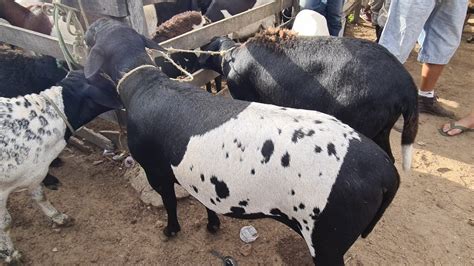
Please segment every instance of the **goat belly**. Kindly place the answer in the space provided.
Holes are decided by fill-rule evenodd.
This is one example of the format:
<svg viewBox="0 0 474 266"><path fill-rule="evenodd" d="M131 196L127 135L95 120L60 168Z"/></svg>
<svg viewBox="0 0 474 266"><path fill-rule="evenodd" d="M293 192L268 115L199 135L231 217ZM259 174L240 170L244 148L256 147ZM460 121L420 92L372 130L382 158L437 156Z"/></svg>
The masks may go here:
<svg viewBox="0 0 474 266"><path fill-rule="evenodd" d="M278 211L288 214L300 221L309 217L315 208L323 210L342 165L351 140L360 140L359 135L353 129L332 117L318 112L286 108L256 103L252 103L234 118L204 134L191 137L182 161L173 170L178 182L196 198L209 208L220 213L249 215L253 214L278 215Z"/></svg>

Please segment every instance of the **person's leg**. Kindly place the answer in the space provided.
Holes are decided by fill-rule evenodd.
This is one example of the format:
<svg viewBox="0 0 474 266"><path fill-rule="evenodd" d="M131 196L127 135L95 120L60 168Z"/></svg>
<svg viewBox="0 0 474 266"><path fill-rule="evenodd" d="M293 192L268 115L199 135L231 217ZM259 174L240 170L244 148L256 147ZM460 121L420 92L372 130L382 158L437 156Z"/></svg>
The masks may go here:
<svg viewBox="0 0 474 266"><path fill-rule="evenodd" d="M421 47L418 58L419 62L431 64L446 65L450 60L459 46L462 35L464 15L466 11L468 0L458 0L456 1L442 0L436 7L427 21L419 37L418 41Z"/></svg>
<svg viewBox="0 0 474 266"><path fill-rule="evenodd" d="M301 9L310 9L315 11L320 12L321 6L323 5L321 0L300 0L299 3ZM320 13L323 15L326 15L324 14Z"/></svg>
<svg viewBox="0 0 474 266"><path fill-rule="evenodd" d="M382 7L384 3L384 0L373 0L369 1L369 6L372 13L378 13Z"/></svg>
<svg viewBox="0 0 474 266"><path fill-rule="evenodd" d="M380 40L380 44L387 48L401 63L405 63L416 42L418 37L422 31L425 23L428 19L433 9L434 9L436 0L392 0L391 2L387 21L382 32Z"/></svg>
<svg viewBox="0 0 474 266"><path fill-rule="evenodd" d="M421 34L420 33L419 41L421 48L419 53L418 60L423 63L419 96L419 111L435 115L454 118L454 113L445 109L437 102L434 91L437 82L445 66L454 54L461 40L463 21L462 14L464 14L467 6L467 0L462 0L454 1L442 0L435 8L427 21Z"/></svg>
<svg viewBox="0 0 474 266"><path fill-rule="evenodd" d="M379 43L380 41L380 37L383 31L383 27L379 26L380 25L375 25L376 39L376 43Z"/></svg>
<svg viewBox="0 0 474 266"><path fill-rule="evenodd" d="M441 64L436 64L424 63L422 67L421 76L422 77L420 87L420 91L426 91L424 92L432 91L434 88L443 70L445 65Z"/></svg>
<svg viewBox="0 0 474 266"><path fill-rule="evenodd" d="M380 29L381 28L377 21L378 19L379 14L384 4L385 0L371 0L370 2L369 0L369 5L371 16L371 21L373 26L375 26L376 30L377 39L376 42L379 42L381 32Z"/></svg>
<svg viewBox="0 0 474 266"><path fill-rule="evenodd" d="M328 27L329 32L331 36L339 36L339 32L341 31L342 27L341 21L342 15L342 11L344 0L328 0L326 5L326 12L327 12L326 16Z"/></svg>
<svg viewBox="0 0 474 266"><path fill-rule="evenodd" d="M372 19L371 5L374 0L369 0L371 1L362 1L361 5L362 7L360 14L361 18L368 22L373 22Z"/></svg>
<svg viewBox="0 0 474 266"><path fill-rule="evenodd" d="M308 9L316 11L322 15L326 18L329 34L332 36L338 36L339 33L342 27L341 22L343 0L300 0L300 7L303 9Z"/></svg>
<svg viewBox="0 0 474 266"><path fill-rule="evenodd" d="M446 135L453 136L458 135L466 131L462 129L464 128L474 130L474 110L472 110L470 114L463 118L453 123L447 123L443 125L442 130ZM452 126L454 125L455 127Z"/></svg>

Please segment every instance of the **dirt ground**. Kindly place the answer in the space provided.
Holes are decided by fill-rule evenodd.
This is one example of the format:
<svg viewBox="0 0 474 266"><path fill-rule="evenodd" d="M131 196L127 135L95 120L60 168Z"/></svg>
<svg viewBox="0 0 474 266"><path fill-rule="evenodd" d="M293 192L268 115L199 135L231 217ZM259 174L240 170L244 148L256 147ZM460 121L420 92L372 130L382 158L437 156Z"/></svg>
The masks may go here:
<svg viewBox="0 0 474 266"><path fill-rule="evenodd" d="M48 197L55 206L76 219L74 227L55 230L25 192L13 193L9 202L9 209L13 219L12 238L17 248L23 252L25 263L45 265L58 264L100 264L113 265L136 264L185 265L222 265L221 260L210 254L211 249L224 255L234 257L240 265L311 265L312 261L304 241L295 233L278 222L271 220L240 220L222 217L222 229L217 235L207 234L205 209L195 200L189 198L179 201L179 214L182 230L175 239L164 241L161 231L166 221L165 210L147 206L139 201L137 194L123 177L124 170L120 164L102 156L101 151L96 149L91 154L85 154L69 146L62 154L65 165L52 171L64 183L59 191L47 191ZM421 114L419 134L415 146L414 166L410 173L401 172L402 184L395 200L375 229L367 239L359 239L344 257L348 265L426 264L435 265L474 265L474 133L451 138L441 136L436 130L446 119ZM474 94L474 45L465 43L465 34L460 48L442 76L437 89L443 102L461 116L467 114L473 106ZM244 244L239 238L239 229L245 225L252 225L259 231L259 237L251 246L250 254L240 251ZM350 27L349 33L356 37L374 39L373 31L369 26ZM417 61L413 55L405 66L419 83L420 65ZM400 134L393 130L392 145L400 169Z"/></svg>

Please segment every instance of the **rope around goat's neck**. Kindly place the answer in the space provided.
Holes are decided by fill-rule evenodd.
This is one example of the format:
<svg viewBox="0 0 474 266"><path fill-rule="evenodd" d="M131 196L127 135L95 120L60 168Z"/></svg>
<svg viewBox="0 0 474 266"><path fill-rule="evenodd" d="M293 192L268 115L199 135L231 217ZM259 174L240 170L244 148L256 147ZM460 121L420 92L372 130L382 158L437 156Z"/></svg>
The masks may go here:
<svg viewBox="0 0 474 266"><path fill-rule="evenodd" d="M71 132L72 135L75 135L76 132L68 120L66 116L59 108L50 97L44 94L39 94L49 103L50 103L53 108L62 119L65 123L68 128Z"/></svg>
<svg viewBox="0 0 474 266"><path fill-rule="evenodd" d="M199 51L195 50L177 49L171 47L169 48L164 48L171 53L166 53L162 51L157 51L160 52L163 56L163 57L184 74L188 77L187 78L181 79L171 79L173 80L181 82L188 82L193 81L194 77L194 76L175 62L170 56L170 54L178 52L185 53L203 54L216 55L223 56L228 53L235 49L237 47L233 47L229 49L221 51Z"/></svg>
<svg viewBox="0 0 474 266"><path fill-rule="evenodd" d="M201 54L218 55L223 56L227 53L228 53L235 49L236 48L235 46L226 50L220 51L207 51L193 50L179 49L170 47L168 48L164 48L169 52L174 53L179 52L188 53Z"/></svg>
<svg viewBox="0 0 474 266"><path fill-rule="evenodd" d="M128 78L134 73L139 70L146 68L156 68L156 66L152 65L142 65L140 66L135 68L126 73L118 82L117 85L117 91L120 96L120 88L123 82Z"/></svg>

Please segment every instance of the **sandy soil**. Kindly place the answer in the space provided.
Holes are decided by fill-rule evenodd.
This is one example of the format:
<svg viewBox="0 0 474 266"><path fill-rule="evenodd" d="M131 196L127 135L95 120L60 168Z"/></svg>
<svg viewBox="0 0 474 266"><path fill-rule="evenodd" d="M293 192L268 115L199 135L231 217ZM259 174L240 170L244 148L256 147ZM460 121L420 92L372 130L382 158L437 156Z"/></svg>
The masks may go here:
<svg viewBox="0 0 474 266"><path fill-rule="evenodd" d="M165 242L161 232L166 220L165 210L144 205L138 199L137 194L123 177L124 170L120 164L102 156L98 149L87 155L69 146L61 155L66 165L51 171L64 182L59 191L48 191L48 197L57 208L73 216L77 220L73 227L55 230L25 193L15 193L10 197L9 209L13 219L11 234L16 247L23 252L26 264L103 264L220 265L221 260L210 254L211 249L234 257L240 265L266 264L283 265L310 265L312 261L303 239L286 227L272 220L246 221L222 217L222 230L216 235L207 234L205 210L198 202L190 198L179 201L179 216L183 231L174 239ZM438 135L437 128L447 120L421 114L419 134L416 145L413 170L409 173L402 173L402 185L395 200L367 240L359 239L346 255L347 265L425 264L446 265L474 265L474 133L451 138ZM474 46L463 41L461 46L439 82L438 91L443 101L459 115L465 115L473 108L474 92L472 84L474 80ZM239 238L239 227L250 224L255 226L261 236L251 246L250 254L241 251L243 243ZM374 40L372 29L367 26L358 26L349 30L353 36ZM420 65L412 55L406 66L419 83ZM393 131L392 145L400 170L400 133Z"/></svg>

